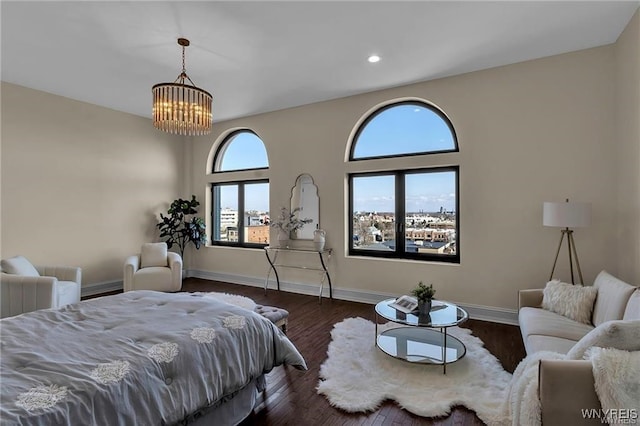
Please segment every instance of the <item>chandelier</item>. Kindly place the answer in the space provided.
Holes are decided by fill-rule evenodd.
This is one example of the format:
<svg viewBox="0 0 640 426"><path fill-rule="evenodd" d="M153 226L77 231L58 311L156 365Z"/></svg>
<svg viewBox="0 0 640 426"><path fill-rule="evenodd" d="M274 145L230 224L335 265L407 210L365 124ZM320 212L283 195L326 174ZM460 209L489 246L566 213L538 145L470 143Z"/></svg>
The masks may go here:
<svg viewBox="0 0 640 426"><path fill-rule="evenodd" d="M163 131L175 134L191 136L209 134L211 130L212 116L212 97L210 93L197 87L185 72L185 49L190 43L186 38L178 38L177 42L182 48L182 72L173 83L162 83L152 86L153 100L153 123L155 127Z"/></svg>

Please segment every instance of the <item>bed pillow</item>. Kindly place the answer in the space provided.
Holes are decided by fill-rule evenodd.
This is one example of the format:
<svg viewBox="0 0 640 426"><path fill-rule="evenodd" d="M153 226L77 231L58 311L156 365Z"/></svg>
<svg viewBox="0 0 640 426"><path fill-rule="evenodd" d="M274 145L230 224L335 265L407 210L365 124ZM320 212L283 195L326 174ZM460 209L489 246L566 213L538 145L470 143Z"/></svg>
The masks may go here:
<svg viewBox="0 0 640 426"><path fill-rule="evenodd" d="M597 288L589 286L574 285L554 280L547 283L543 292L542 308L553 312L578 322L587 324L591 324L591 318L593 309L597 294Z"/></svg>
<svg viewBox="0 0 640 426"><path fill-rule="evenodd" d="M167 260L167 244L163 242L161 243L146 243L142 245L141 254L141 268L150 267L165 267L168 265Z"/></svg>
<svg viewBox="0 0 640 426"><path fill-rule="evenodd" d="M640 351L640 320L612 320L599 325L584 336L573 346L567 354L567 359L579 360L583 358L587 350L593 347L612 348L629 351Z"/></svg>
<svg viewBox="0 0 640 426"><path fill-rule="evenodd" d="M10 274L25 276L38 277L40 275L36 269L25 257L21 256L17 256L7 259L3 259L1 262L1 268L3 272Z"/></svg>

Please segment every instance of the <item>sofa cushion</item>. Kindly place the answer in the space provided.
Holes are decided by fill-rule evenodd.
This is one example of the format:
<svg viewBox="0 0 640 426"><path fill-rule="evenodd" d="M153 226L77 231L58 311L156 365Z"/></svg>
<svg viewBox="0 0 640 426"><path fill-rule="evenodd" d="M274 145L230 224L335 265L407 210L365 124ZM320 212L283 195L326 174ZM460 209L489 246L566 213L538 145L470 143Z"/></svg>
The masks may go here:
<svg viewBox="0 0 640 426"><path fill-rule="evenodd" d="M519 323L523 337L527 337L533 335L553 336L570 340L575 343L592 330L594 327L590 325L577 322L553 312L538 308L525 307L519 310Z"/></svg>
<svg viewBox="0 0 640 426"><path fill-rule="evenodd" d="M636 288L602 270L594 281L594 285L598 290L598 295L594 306L593 315L593 324L597 326L607 321L622 319L628 302L631 295L636 289Z"/></svg>
<svg viewBox="0 0 640 426"><path fill-rule="evenodd" d="M535 335L529 335L525 341L526 353L531 354L543 351L548 351L566 354L576 343L574 340L551 336Z"/></svg>
<svg viewBox="0 0 640 426"><path fill-rule="evenodd" d="M172 276L172 271L170 268L162 267L150 267L146 268L142 268L135 273L133 286L132 290L151 289L158 291L174 291Z"/></svg>
<svg viewBox="0 0 640 426"><path fill-rule="evenodd" d="M640 350L640 320L630 320L626 321L620 320L612 320L604 323L598 326L581 338L576 344L567 354L567 359L583 359L585 352L592 347L613 348L630 351L636 351Z"/></svg>
<svg viewBox="0 0 640 426"><path fill-rule="evenodd" d="M79 285L78 283L71 281L57 281L57 288L58 308L69 304L76 303L80 301L78 297L79 293L78 289Z"/></svg>
<svg viewBox="0 0 640 426"><path fill-rule="evenodd" d="M6 273L24 276L38 277L40 275L36 269L25 257L21 256L16 256L8 259L4 259L0 262L2 271Z"/></svg>
<svg viewBox="0 0 640 426"><path fill-rule="evenodd" d="M640 290L635 290L632 294L628 302L623 316L623 320L640 320Z"/></svg>
<svg viewBox="0 0 640 426"><path fill-rule="evenodd" d="M578 322L586 324L591 324L591 317L593 308L597 293L597 289L590 287L586 287L579 285L574 285L554 280L547 283L543 292L542 308L551 311Z"/></svg>
<svg viewBox="0 0 640 426"><path fill-rule="evenodd" d="M141 254L141 268L154 267L167 267L167 244L163 242L161 243L146 243L142 245Z"/></svg>

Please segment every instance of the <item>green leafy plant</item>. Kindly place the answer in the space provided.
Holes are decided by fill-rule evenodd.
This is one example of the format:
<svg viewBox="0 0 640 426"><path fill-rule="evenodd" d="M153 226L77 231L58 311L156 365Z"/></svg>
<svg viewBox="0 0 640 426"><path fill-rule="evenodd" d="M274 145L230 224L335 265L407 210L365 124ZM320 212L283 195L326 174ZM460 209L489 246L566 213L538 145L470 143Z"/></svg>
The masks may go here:
<svg viewBox="0 0 640 426"><path fill-rule="evenodd" d="M434 289L432 284L427 285L429 286L424 285L422 281L420 281L417 287L412 290L412 295L415 296L418 301L423 302L432 300L435 294L436 290Z"/></svg>
<svg viewBox="0 0 640 426"><path fill-rule="evenodd" d="M169 249L176 245L180 252L181 257L184 259L184 250L191 242L197 250L205 243L207 239L204 219L193 215L197 214L197 208L200 204L196 199L196 195L192 195L191 200L176 199L171 204L167 212L167 216L160 213L161 222L157 223L156 226L160 231L160 238L164 239Z"/></svg>

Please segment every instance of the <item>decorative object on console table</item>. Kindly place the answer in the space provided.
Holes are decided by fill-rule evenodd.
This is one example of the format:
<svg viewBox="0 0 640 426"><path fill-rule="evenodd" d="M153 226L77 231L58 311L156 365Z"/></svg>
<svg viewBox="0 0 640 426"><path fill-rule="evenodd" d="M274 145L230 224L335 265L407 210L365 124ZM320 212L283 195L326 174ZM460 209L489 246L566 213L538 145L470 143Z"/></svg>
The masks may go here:
<svg viewBox="0 0 640 426"><path fill-rule="evenodd" d="M418 311L420 315L428 315L431 310L433 297L436 291L431 283L426 287L421 280L417 287L412 290L412 295L415 296L418 302Z"/></svg>
<svg viewBox="0 0 640 426"><path fill-rule="evenodd" d="M322 229L316 229L314 232L314 246L316 250L320 252L324 250L325 243L326 239L326 233L327 232Z"/></svg>
<svg viewBox="0 0 640 426"><path fill-rule="evenodd" d="M284 248L288 247L289 243L289 239L290 233L282 229L280 229L279 228L277 237L278 245L276 245L280 248Z"/></svg>
<svg viewBox="0 0 640 426"><path fill-rule="evenodd" d="M291 238L297 240L313 240L314 234L314 230L320 228L319 213L319 199L317 186L314 184L312 176L305 172L297 177L295 184L291 191L290 206L291 211L298 209L298 214L306 219L311 226L296 229L291 234Z"/></svg>
<svg viewBox="0 0 640 426"><path fill-rule="evenodd" d="M276 228L278 231L278 242L280 248L286 248L288 245L288 241L293 233L297 230L303 228L305 224L310 223L312 220L308 218L301 219L297 216L301 208L296 208L290 211L285 207L281 207L279 217L270 223L270 226Z"/></svg>
<svg viewBox="0 0 640 426"><path fill-rule="evenodd" d="M557 250L549 280L553 279L553 276L564 237L567 236L569 265L571 276L571 283L575 284L573 263L574 259L579 274L580 284L584 284L573 236L573 230L570 228L589 226L591 221L591 205L588 203L582 203L570 202L568 198L565 202L544 202L543 209L543 226L558 227L562 228L560 241Z"/></svg>

